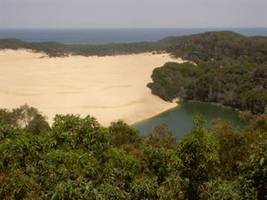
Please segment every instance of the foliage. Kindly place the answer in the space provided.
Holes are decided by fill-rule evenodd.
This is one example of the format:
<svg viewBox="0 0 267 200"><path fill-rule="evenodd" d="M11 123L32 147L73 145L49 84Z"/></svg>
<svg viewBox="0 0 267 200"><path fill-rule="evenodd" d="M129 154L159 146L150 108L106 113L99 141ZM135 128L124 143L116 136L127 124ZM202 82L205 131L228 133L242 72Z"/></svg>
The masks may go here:
<svg viewBox="0 0 267 200"><path fill-rule="evenodd" d="M47 122L45 117L36 109L27 105L23 105L18 108L14 109L11 111L4 109L0 109L0 125L8 127L19 128L23 128L29 132L36 134L49 131L50 128L48 122Z"/></svg>
<svg viewBox="0 0 267 200"><path fill-rule="evenodd" d="M264 113L267 105L267 38L247 37L231 32L211 32L180 37L173 37L165 38L159 42L170 45L167 51L176 57L181 57L191 62L182 64L172 63L167 63L162 67L157 68L153 71L152 78L153 82L148 84L148 87L151 88L153 94L159 95L162 99L170 101L177 98L210 102L215 102L243 110L248 110L255 114Z"/></svg>
<svg viewBox="0 0 267 200"><path fill-rule="evenodd" d="M191 200L195 199L195 200L199 199L200 194L199 193L199 187L213 178L216 174L218 169L219 161L219 155L218 151L219 147L218 141L216 137L213 133L208 131L204 129L204 120L200 117L195 118L195 127L191 134L185 137L178 146L177 150L177 154L180 158L182 162L179 170L182 178L188 179L187 199Z"/></svg>
<svg viewBox="0 0 267 200"><path fill-rule="evenodd" d="M153 83L149 83L147 87L151 88L153 94L160 96L163 100L171 101L176 98L181 98L187 100L195 100L207 102L216 102L242 110L248 110L254 114L259 114L264 113L267 105L267 88L263 80L255 79L255 74L257 70L261 70L264 66L260 65L245 66L241 67L237 64L233 65L227 65L223 67L213 67L201 65L197 66L193 64L187 63L180 64L174 63L166 63L163 67L157 68L153 71L152 77ZM264 79L265 82L267 79L267 75ZM267 70L267 65L265 65L265 66Z"/></svg>
<svg viewBox="0 0 267 200"><path fill-rule="evenodd" d="M13 39L0 39L0 49L10 48L14 49L23 48L46 52L49 56L84 55L107 55L137 53L151 51L166 51L177 57L179 56L190 61L182 64L172 63L167 63L162 67L155 69L152 75L153 83L148 84L153 93L168 101L179 98L219 103L243 110L248 110L255 115L250 117L250 125L245 129L236 129L226 122L216 121L207 129L204 125L205 121L200 117L196 117L194 130L187 136L178 140L166 125L157 126L147 137L139 135L138 131L121 121L115 122L108 127L101 126L96 119L90 116L82 117L75 115L56 115L53 123L50 127L44 116L36 109L25 105L13 110L0 109L0 199L87 199L91 200L116 199L134 200L138 199L159 199L163 200L186 199L208 199L215 200L220 199L263 200L267 198L267 117L266 112L267 96L267 37L247 37L230 32L212 32L189 36L171 37L155 42L123 44L93 45L65 45L53 42L41 43L29 43Z"/></svg>
<svg viewBox="0 0 267 200"><path fill-rule="evenodd" d="M152 42L125 43L114 43L102 45L78 44L63 44L55 42L27 42L16 39L8 38L10 39L0 39L0 49L30 49L37 52L42 52L46 53L50 57L62 57L70 55L94 56L96 55L99 56L113 55L124 54L132 54L137 53L162 51L164 49L159 44Z"/></svg>
<svg viewBox="0 0 267 200"><path fill-rule="evenodd" d="M212 180L204 185L202 189L201 198L201 199L206 200L204 199L215 200L230 200L228 199L234 200L247 199L243 197L241 189L241 183L238 181L232 181ZM250 194L250 199L256 199L254 195Z"/></svg>
<svg viewBox="0 0 267 200"><path fill-rule="evenodd" d="M122 121L117 121L119 122L113 122L109 128L109 132L112 144L116 146L119 146L128 144L132 144L140 142L141 139L138 133L139 132Z"/></svg>
<svg viewBox="0 0 267 200"><path fill-rule="evenodd" d="M40 134L18 125L17 120L19 116L22 121L28 123L29 115L14 115L12 111L2 110L1 116L0 165L0 199L87 199L91 200L110 199L124 199L128 200L141 199L159 199L163 200L186 199L235 199L252 200L257 199L262 200L266 198L266 177L267 118L266 113L251 120L251 125L246 129L242 130L234 129L231 125L217 120L209 129L204 127L205 120L201 117L196 117L194 130L188 135L180 140L176 139L166 125L158 126L150 135L143 137L134 129L123 122L116 122L106 128L101 126L95 118L88 116L83 118L75 115L57 115L51 127ZM43 123L37 123L35 127L40 130Z"/></svg>
<svg viewBox="0 0 267 200"><path fill-rule="evenodd" d="M152 177L140 177L142 178L137 178L133 183L131 189L131 199L134 200L142 200L149 199L151 200L156 199L154 200L158 199L157 191L158 185L156 180Z"/></svg>

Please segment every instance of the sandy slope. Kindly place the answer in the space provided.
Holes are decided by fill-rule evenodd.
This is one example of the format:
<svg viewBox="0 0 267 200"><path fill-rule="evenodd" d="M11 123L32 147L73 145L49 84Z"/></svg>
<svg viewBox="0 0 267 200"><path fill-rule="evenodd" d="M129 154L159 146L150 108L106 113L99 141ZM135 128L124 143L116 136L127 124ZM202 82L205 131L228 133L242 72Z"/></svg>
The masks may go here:
<svg viewBox="0 0 267 200"><path fill-rule="evenodd" d="M14 108L26 103L37 108L43 113L52 121L53 117L56 113L71 113L85 115L89 114L97 118L103 125L107 125L112 121L122 119L129 123L133 123L152 116L171 108L177 104L165 102L152 94L146 85L151 80L150 77L154 68L161 66L166 62L171 61L182 62L182 60L175 60L171 58L166 54L154 55L148 53L132 55L97 57L72 56L64 58L49 58L40 53L34 53L24 50L5 50L0 52L0 108Z"/></svg>

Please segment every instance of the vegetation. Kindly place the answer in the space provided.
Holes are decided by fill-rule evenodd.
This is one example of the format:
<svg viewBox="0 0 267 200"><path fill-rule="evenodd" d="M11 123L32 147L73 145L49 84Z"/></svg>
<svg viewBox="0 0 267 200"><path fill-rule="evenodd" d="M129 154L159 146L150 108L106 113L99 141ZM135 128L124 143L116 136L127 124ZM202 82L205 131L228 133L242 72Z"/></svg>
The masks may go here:
<svg viewBox="0 0 267 200"><path fill-rule="evenodd" d="M69 54L87 55L107 55L137 53L149 51L166 51L177 57L181 57L190 61L184 64L168 63L161 67L154 70L152 77L153 83L148 84L153 93L166 100L172 100L177 97L210 102L216 102L244 110L250 110L255 116L251 118L250 126L242 130L236 129L226 122L216 121L208 128L204 127L205 121L201 116L197 116L194 122L195 126L191 133L180 140L176 139L172 132L164 125L157 126L150 135L145 137L140 135L138 131L121 121L113 123L107 128L100 125L95 118L88 116L84 118L74 115L56 115L53 123L50 127L45 118L34 108L25 105L19 108L11 110L0 109L0 199L82 199L95 200L110 199L117 200L122 199L131 200L152 199L170 200L174 199L203 200L267 200L267 116L266 112L267 96L267 37L246 37L230 32L221 32L217 33L207 33L190 36L166 38L157 42L122 44L94 45L65 45L51 42L43 43L29 43L13 39L0 40L0 49L10 48L14 49L23 48L46 52L50 56L65 56Z"/></svg>
<svg viewBox="0 0 267 200"><path fill-rule="evenodd" d="M249 110L252 114L264 113L267 105L267 38L263 37L247 37L231 32L213 32L209 33L200 34L189 36L167 38L159 42L173 45L166 50L175 56L191 61L183 64L171 63L167 63L162 67L155 69L152 75L153 82L148 84L153 93L166 100L170 101L178 97L183 99L210 102L215 102L243 110Z"/></svg>
<svg viewBox="0 0 267 200"><path fill-rule="evenodd" d="M139 135L138 131L121 121L112 123L110 127L104 128L92 117L88 116L84 118L73 115L57 115L50 129L43 117L36 109L27 106L23 106L11 111L1 109L0 126L0 199L127 199L131 200L138 199L160 199L164 200L175 199L213 200L230 199L257 199L262 200L267 198L267 114L256 117L248 128L244 130L236 130L228 122L215 121L209 129L203 127L205 122L200 115L195 118L195 127L192 132L181 140L177 140L168 128L162 125L155 128L154 132L146 137ZM30 124L34 124L33 129Z"/></svg>
<svg viewBox="0 0 267 200"><path fill-rule="evenodd" d="M46 53L50 57L62 57L70 55L95 56L93 55L102 56L110 55L127 54L141 53L146 52L159 51L164 50L156 43L150 42L128 43L123 43L99 45L72 44L63 44L55 42L26 42L16 39L0 39L0 49L29 49L38 52L42 52Z"/></svg>

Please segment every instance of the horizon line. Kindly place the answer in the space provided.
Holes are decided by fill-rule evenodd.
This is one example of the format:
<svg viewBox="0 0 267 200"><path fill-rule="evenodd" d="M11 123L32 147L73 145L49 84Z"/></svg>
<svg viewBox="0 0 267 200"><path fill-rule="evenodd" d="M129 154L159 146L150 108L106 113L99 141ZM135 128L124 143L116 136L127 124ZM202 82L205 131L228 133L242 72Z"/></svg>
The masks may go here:
<svg viewBox="0 0 267 200"><path fill-rule="evenodd" d="M138 29L267 29L267 25L266 27L241 27L235 26L237 27L90 27L62 27L58 28L52 27L41 27L43 28L38 27L34 28L35 27L29 27L21 28L23 27L18 28L14 27L10 27L2 28L0 26L0 30L95 30L115 29L123 29L127 30Z"/></svg>

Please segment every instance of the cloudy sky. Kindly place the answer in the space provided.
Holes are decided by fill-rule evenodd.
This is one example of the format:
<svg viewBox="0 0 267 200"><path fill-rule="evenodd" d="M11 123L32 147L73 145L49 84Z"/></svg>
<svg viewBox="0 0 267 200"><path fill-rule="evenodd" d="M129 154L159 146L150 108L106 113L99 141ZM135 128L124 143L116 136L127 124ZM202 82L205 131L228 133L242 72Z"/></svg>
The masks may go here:
<svg viewBox="0 0 267 200"><path fill-rule="evenodd" d="M138 28L168 28L185 28L200 27L204 28L215 27L267 27L267 0L0 0L0 29L7 28Z"/></svg>

